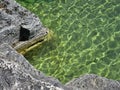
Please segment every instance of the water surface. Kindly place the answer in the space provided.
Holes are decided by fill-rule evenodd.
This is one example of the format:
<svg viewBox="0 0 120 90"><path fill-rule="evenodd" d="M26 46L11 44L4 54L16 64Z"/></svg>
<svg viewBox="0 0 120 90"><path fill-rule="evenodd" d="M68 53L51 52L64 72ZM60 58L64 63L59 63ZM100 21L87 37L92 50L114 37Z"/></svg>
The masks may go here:
<svg viewBox="0 0 120 90"><path fill-rule="evenodd" d="M44 43L33 50L25 54L25 56L33 66L41 71L43 71L45 74L53 76L57 78L63 83L65 83L69 81L73 78L78 77L87 73L92 73L109 78L117 80L120 80L120 26L120 0L16 0L18 1L24 6L39 16L43 24L44 25L54 32L53 38Z"/></svg>

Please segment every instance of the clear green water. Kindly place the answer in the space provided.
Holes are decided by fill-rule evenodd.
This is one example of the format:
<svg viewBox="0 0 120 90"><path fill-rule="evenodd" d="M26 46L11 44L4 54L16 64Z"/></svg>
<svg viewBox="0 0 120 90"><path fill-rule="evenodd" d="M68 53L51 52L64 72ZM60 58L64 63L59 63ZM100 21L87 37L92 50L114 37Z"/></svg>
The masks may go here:
<svg viewBox="0 0 120 90"><path fill-rule="evenodd" d="M92 73L109 78L117 80L120 80L120 0L16 0L18 1L24 6L28 8L30 10L38 15L44 25L54 32L54 35L52 39L44 43L33 50L25 54L25 56L33 66L47 74L53 76L57 78L63 83L65 83L74 78L87 73Z"/></svg>

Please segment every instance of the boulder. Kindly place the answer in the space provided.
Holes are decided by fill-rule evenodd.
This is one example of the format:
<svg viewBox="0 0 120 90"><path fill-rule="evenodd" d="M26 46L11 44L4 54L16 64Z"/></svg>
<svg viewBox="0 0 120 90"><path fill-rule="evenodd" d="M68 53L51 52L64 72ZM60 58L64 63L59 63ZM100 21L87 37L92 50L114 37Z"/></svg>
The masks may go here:
<svg viewBox="0 0 120 90"><path fill-rule="evenodd" d="M4 44L0 45L0 90L70 90L68 89L64 86L56 79L52 77L48 77L46 76L41 72L35 69L34 68L24 57L25 56L23 56L15 51L12 47L7 44Z"/></svg>
<svg viewBox="0 0 120 90"><path fill-rule="evenodd" d="M0 0L0 43L7 43L9 44L18 50L27 48L28 47L39 41L41 41L41 39L45 39L44 38L48 33L48 29L44 27L43 26L38 17L34 14L29 11L23 7L14 0Z"/></svg>
<svg viewBox="0 0 120 90"><path fill-rule="evenodd" d="M78 78L72 80L65 85L69 87L70 87L74 90L120 90L120 83L117 81L113 80L98 76L94 74L88 74L84 75Z"/></svg>

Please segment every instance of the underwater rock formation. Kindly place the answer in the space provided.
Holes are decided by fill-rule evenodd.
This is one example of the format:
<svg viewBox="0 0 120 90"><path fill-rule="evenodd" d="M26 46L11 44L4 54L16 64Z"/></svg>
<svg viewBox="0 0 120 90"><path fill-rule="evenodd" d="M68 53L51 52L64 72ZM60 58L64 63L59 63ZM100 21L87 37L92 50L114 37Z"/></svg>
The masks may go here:
<svg viewBox="0 0 120 90"><path fill-rule="evenodd" d="M79 78L74 79L66 84L67 85L62 85L58 80L52 77L48 77L42 73L43 72L37 70L25 59L23 55L19 54L16 50L18 50L26 48L31 45L41 40L42 39L44 39L44 36L47 35L48 31L47 29L43 27L38 17L37 17L29 11L19 5L16 1L12 0L1 0L0 3L0 90L120 90L120 84L118 81L112 80L107 79L93 74L89 74L82 76Z"/></svg>

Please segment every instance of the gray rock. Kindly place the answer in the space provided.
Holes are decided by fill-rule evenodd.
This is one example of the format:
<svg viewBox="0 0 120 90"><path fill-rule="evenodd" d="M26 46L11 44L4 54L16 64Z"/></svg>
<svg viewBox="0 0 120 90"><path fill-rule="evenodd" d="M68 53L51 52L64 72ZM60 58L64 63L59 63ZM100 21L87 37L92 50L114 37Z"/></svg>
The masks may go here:
<svg viewBox="0 0 120 90"><path fill-rule="evenodd" d="M29 46L41 40L42 38L43 40L45 35L46 36L48 32L48 30L46 28L45 29L37 16L26 9L19 4L14 0L0 0L0 43L8 43L17 49L20 49L22 46L22 50L25 43L25 46ZM27 41L28 42L23 42L23 41Z"/></svg>
<svg viewBox="0 0 120 90"><path fill-rule="evenodd" d="M29 63L22 55L18 53L10 46L7 45L9 44L3 44L1 45L0 46L0 90L67 90L67 88L60 83L57 79L50 77L46 77L42 72L38 71L37 70L33 68L33 66L29 64Z"/></svg>
<svg viewBox="0 0 120 90"><path fill-rule="evenodd" d="M120 90L120 83L118 81L112 80L102 77L92 74L89 74L82 76L79 78L74 79L67 83L66 86L70 87L74 90Z"/></svg>

